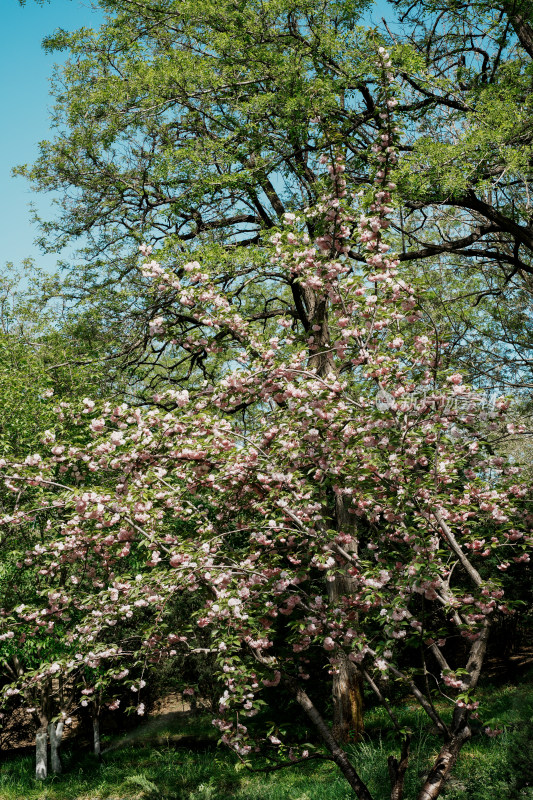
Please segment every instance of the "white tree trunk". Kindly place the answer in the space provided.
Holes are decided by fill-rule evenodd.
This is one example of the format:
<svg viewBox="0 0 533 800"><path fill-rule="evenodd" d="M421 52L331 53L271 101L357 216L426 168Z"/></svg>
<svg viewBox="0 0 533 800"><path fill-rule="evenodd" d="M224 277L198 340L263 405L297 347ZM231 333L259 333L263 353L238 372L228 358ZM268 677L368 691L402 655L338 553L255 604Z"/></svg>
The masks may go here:
<svg viewBox="0 0 533 800"><path fill-rule="evenodd" d="M53 774L60 774L62 771L62 767L59 753L63 732L64 724L63 720L56 723L52 722L49 726L50 749L51 759L51 770Z"/></svg>
<svg viewBox="0 0 533 800"><path fill-rule="evenodd" d="M93 719L93 739L94 755L99 758L101 754L100 728L99 721L99 717L95 716Z"/></svg>
<svg viewBox="0 0 533 800"><path fill-rule="evenodd" d="M48 766L48 754L47 750L48 736L48 732L46 723L38 729L36 736L36 780L44 780L47 778Z"/></svg>

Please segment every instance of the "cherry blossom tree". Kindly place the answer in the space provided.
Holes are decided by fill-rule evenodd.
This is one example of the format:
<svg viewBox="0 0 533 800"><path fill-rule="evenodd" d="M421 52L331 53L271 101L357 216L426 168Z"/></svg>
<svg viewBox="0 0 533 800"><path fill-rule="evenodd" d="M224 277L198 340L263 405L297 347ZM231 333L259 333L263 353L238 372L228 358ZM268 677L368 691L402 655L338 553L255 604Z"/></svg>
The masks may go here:
<svg viewBox="0 0 533 800"><path fill-rule="evenodd" d="M376 177L366 193L353 194L346 182L342 153L333 154L323 179L324 189L318 206L285 215L284 224L255 255L299 283L309 325L302 337L278 307L269 325L246 318L216 289L208 267L192 260L175 269L155 260L144 246L143 275L151 277L161 312L150 321L150 335L191 353L196 349L225 360L218 381L195 390L167 389L146 409L85 400L81 408L61 402L57 409L57 428L44 437L44 449L19 463L1 462L5 483L21 499L2 525L28 525L39 515L47 517L45 542L26 556L53 585L72 586L58 597L47 595L39 614L58 625L76 619L65 639L76 642L80 662L96 669L108 664L109 681L124 681L124 659L153 664L179 653L209 653L225 683L216 724L224 741L244 759L282 749L292 762L325 755L336 763L359 800L372 800L372 794L342 744L342 724L331 727L320 708L309 666L311 655L321 658L339 692L362 679L386 709L399 741L400 757L388 759L392 800L401 800L411 737L400 727L388 696L392 679L416 699L438 733L441 750L420 788L419 800L438 798L465 742L471 737L470 716L479 713L474 695L481 674L493 619L513 611L505 596L504 578L529 560L532 522L529 488L520 482L520 468L498 452L500 438L521 433L508 418L509 399L501 398L489 412L461 375L442 368L438 334L421 314L414 289L403 280L387 237L396 188L390 176L397 157L390 55L380 47L378 63L384 85L379 137L372 149ZM264 688L288 692L315 728L324 746L312 752L255 726ZM2 637L15 639L35 627L35 609L4 609ZM176 340L164 309L177 304L191 321L191 334ZM420 652L433 678L431 685L404 663L410 647ZM193 613L179 624L170 612L181 597L193 598ZM353 246L363 248L365 268L357 272L347 254ZM434 703L435 693L448 699L450 714L440 714ZM78 656L66 655L59 666L72 670ZM220 334L232 345L220 356ZM3 693L25 684L23 676ZM92 432L88 445L80 431ZM449 646L459 636L462 648Z"/></svg>

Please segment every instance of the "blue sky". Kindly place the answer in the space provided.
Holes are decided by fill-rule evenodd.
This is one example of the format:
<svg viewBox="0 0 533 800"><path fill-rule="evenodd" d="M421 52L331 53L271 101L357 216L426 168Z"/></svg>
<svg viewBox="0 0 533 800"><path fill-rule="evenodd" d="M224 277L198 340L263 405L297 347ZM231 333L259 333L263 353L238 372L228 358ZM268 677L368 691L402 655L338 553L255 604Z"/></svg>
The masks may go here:
<svg viewBox="0 0 533 800"><path fill-rule="evenodd" d="M28 183L22 178L11 178L11 169L17 164L33 162L38 152L38 141L50 137L49 110L52 104L48 83L54 62L60 62L62 54L46 55L41 48L42 38L59 27L72 31L81 26L96 26L98 15L91 9L90 0L54 0L40 5L30 0L22 8L16 0L1 0L0 16L2 27L0 98L2 122L0 126L0 236L3 251L1 263L12 262L17 265L26 257L33 257L38 265L50 271L55 269L56 256L43 256L34 243L38 230L30 222L29 202L33 201L44 212L51 207L48 196L31 192Z"/></svg>

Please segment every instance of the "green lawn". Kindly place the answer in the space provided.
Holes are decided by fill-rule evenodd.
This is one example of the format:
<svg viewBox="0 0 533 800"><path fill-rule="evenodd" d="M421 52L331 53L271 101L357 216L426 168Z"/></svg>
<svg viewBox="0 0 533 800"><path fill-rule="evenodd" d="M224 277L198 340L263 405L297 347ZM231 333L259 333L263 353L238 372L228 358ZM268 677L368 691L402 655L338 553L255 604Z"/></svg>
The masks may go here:
<svg viewBox="0 0 533 800"><path fill-rule="evenodd" d="M227 749L216 746L216 735L208 721L189 718L139 729L133 738L108 740L105 744L109 749L100 765L91 755L80 753L79 748L65 748L63 755L64 775L50 778L44 785L33 780L34 759L30 756L7 760L0 768L0 799L5 800L223 800L230 797L238 800L352 800L353 795L335 766L326 762L316 762L267 774L249 772ZM485 688L483 694L483 721L505 728L500 736L490 739L479 730L463 752L461 760L445 794L446 800L533 800L533 683L533 679L519 687ZM352 748L354 760L377 800L389 800L389 790L386 767L387 756L397 750L392 740L384 739L385 721L381 709L367 712L365 741ZM414 730L411 762L406 781L406 800L414 800L421 779L438 745L430 733L424 716L413 706L406 705L398 709L402 722Z"/></svg>

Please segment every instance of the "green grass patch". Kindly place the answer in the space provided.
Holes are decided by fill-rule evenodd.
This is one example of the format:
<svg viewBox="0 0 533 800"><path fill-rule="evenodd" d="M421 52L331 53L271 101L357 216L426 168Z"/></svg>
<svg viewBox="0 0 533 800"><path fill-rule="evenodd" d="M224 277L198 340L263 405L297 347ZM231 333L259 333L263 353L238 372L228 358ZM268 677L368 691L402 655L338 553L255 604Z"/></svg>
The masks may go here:
<svg viewBox="0 0 533 800"><path fill-rule="evenodd" d="M34 780L34 762L31 756L6 760L0 768L0 800L225 800L229 797L239 800L353 800L353 794L337 768L332 763L315 761L271 773L249 772L228 749L217 746L215 733L209 719L188 718L156 720L125 736L104 741L106 752L101 763L75 746L65 748L63 755L64 774L50 778L43 784ZM443 797L447 800L533 800L533 684L531 680L519 687L486 687L481 693L483 722L503 729L499 736L489 739L479 727L464 751ZM380 707L367 711L365 740L349 749L353 760L377 800L388 800L390 793L387 772L387 756L397 753L398 746L389 733L387 718ZM432 732L426 716L412 703L407 702L395 709L402 723L414 730L411 759L406 779L406 800L415 800L420 784L439 748L439 740Z"/></svg>

